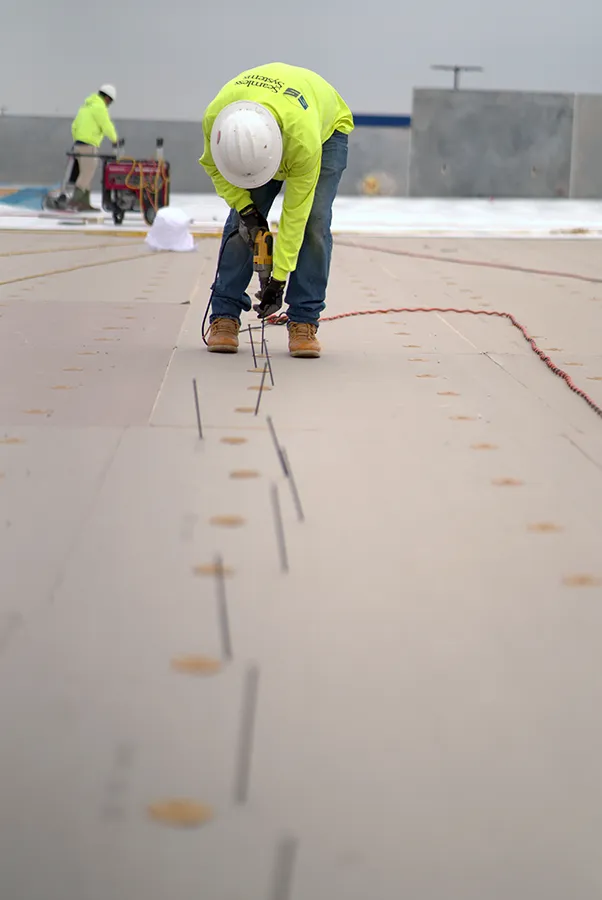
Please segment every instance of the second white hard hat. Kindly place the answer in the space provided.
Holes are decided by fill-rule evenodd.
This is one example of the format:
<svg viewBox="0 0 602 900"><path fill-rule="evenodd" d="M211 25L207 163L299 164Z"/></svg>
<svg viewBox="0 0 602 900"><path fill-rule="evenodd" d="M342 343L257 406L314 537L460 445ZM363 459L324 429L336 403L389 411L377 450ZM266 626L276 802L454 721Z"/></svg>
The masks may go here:
<svg viewBox="0 0 602 900"><path fill-rule="evenodd" d="M100 87L99 91L103 93L109 97L113 102L116 98L116 89L113 85L109 84L105 84Z"/></svg>
<svg viewBox="0 0 602 900"><path fill-rule="evenodd" d="M211 152L216 166L223 177L232 185L249 190L263 185L270 181L278 170L282 157L282 136L276 119L268 109L260 104L252 101L236 101L223 108L216 118L211 133Z"/></svg>

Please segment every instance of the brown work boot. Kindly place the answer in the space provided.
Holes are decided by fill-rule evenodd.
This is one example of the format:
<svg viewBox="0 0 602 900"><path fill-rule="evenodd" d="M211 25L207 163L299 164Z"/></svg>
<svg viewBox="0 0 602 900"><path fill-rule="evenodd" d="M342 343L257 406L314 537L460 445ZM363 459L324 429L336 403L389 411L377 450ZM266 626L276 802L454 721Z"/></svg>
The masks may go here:
<svg viewBox="0 0 602 900"><path fill-rule="evenodd" d="M300 323L290 322L288 326L289 336L289 352L291 356L305 358L315 358L320 357L321 347L316 337L317 326L309 323Z"/></svg>
<svg viewBox="0 0 602 900"><path fill-rule="evenodd" d="M239 347L238 334L240 327L240 323L233 319L224 317L215 319L211 324L209 336L207 342L209 352L236 353Z"/></svg>
<svg viewBox="0 0 602 900"><path fill-rule="evenodd" d="M81 189L76 187L74 191L73 195L67 205L67 209L70 211L74 211L81 212L88 211L86 206L85 193Z"/></svg>
<svg viewBox="0 0 602 900"><path fill-rule="evenodd" d="M98 208L91 206L91 193L89 189L84 192L84 198L83 200L85 211L95 212L98 213L102 211Z"/></svg>

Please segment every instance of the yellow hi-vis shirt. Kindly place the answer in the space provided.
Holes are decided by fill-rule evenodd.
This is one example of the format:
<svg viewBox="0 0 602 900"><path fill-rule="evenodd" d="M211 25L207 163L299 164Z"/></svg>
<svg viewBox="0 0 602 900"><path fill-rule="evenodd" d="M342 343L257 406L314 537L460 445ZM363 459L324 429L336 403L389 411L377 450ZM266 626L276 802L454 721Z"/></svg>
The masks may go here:
<svg viewBox="0 0 602 900"><path fill-rule="evenodd" d="M225 85L206 109L203 117L204 153L199 161L212 180L218 195L239 212L253 202L249 191L232 186L219 172L211 155L210 138L213 124L220 111L232 102L246 100L259 102L273 114L281 130L283 141L283 155L279 169L274 178L286 182L281 219L275 244L273 278L283 281L295 270L321 167L322 146L336 130L349 134L354 128L352 113L335 89L315 72L283 63L270 63L243 72Z"/></svg>
<svg viewBox="0 0 602 900"><path fill-rule="evenodd" d="M105 137L109 138L114 145L118 140L117 133L109 114L105 101L98 93L89 96L81 107L72 123L72 136L74 141L80 141L98 148Z"/></svg>

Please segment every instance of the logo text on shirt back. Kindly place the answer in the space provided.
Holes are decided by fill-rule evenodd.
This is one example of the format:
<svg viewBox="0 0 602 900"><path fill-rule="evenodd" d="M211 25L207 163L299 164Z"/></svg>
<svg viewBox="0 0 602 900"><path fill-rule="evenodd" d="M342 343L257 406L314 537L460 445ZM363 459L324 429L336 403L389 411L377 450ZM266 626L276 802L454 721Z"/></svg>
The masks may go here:
<svg viewBox="0 0 602 900"><path fill-rule="evenodd" d="M300 92L292 88L287 88L284 92L284 96L290 96L297 99L303 109L308 109L308 103Z"/></svg>

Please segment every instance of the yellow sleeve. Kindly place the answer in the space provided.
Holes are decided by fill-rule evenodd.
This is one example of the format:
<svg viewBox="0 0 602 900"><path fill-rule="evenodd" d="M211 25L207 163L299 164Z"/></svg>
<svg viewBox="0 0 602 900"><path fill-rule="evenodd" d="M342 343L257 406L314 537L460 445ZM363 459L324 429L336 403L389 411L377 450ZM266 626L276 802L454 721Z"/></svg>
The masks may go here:
<svg viewBox="0 0 602 900"><path fill-rule="evenodd" d="M92 113L96 121L104 136L108 138L113 144L117 143L118 139L117 133L109 115L106 105L103 102L102 105L96 103L92 108Z"/></svg>
<svg viewBox="0 0 602 900"><path fill-rule="evenodd" d="M273 276L276 280L285 281L288 275L295 270L299 253L304 239L305 229L311 210L321 167L321 146L318 152L305 159L302 168L293 166L287 177L282 209L275 246Z"/></svg>
<svg viewBox="0 0 602 900"><path fill-rule="evenodd" d="M215 116L205 116L203 120L204 146L204 152L199 162L211 179L217 194L226 202L231 209L235 209L239 212L252 203L251 195L247 190L236 187L228 182L220 173L215 164L211 153L210 136Z"/></svg>

